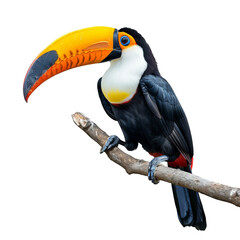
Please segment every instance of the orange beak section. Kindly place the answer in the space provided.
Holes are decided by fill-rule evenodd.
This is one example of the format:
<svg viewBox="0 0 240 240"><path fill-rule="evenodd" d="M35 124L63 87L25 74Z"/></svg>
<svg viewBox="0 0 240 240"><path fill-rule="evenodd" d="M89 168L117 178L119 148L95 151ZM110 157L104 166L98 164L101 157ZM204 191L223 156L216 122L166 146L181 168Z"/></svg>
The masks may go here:
<svg viewBox="0 0 240 240"><path fill-rule="evenodd" d="M118 42L118 32L116 29L108 27L92 27L72 32L61 37L48 46L45 50L40 53L31 65L25 77L23 89L25 101L27 101L29 97L35 89L45 81L57 74L67 70L73 68L85 65L103 62L121 57L121 49Z"/></svg>

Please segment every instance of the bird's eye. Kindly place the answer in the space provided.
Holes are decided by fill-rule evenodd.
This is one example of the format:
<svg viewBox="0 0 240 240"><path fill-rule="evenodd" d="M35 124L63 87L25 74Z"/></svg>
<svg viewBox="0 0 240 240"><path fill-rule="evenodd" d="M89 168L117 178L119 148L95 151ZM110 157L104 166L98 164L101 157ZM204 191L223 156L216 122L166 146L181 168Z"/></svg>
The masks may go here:
<svg viewBox="0 0 240 240"><path fill-rule="evenodd" d="M124 46L125 46L129 45L130 41L130 39L126 36L122 36L120 39L121 44Z"/></svg>

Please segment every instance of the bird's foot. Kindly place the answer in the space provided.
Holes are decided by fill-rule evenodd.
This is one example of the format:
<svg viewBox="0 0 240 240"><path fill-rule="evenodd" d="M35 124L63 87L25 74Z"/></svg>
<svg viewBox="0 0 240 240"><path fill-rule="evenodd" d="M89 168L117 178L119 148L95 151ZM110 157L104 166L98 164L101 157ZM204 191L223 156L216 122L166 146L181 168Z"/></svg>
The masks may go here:
<svg viewBox="0 0 240 240"><path fill-rule="evenodd" d="M118 146L119 143L120 145L122 141L115 135L111 135L111 137L110 135L103 147L101 148L100 153L102 153L113 148L114 147Z"/></svg>
<svg viewBox="0 0 240 240"><path fill-rule="evenodd" d="M157 184L159 183L159 180L156 180L154 174L156 169L159 164L168 160L168 156L164 155L162 156L156 157L152 159L149 163L148 172L148 179L152 181L152 183Z"/></svg>

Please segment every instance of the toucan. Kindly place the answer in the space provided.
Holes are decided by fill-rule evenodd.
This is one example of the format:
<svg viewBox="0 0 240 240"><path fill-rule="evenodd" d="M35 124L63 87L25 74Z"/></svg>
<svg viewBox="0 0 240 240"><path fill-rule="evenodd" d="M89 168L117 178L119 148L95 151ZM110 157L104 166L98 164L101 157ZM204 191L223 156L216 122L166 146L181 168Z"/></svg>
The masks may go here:
<svg viewBox="0 0 240 240"><path fill-rule="evenodd" d="M160 74L158 68L157 63L149 46L145 39L136 30L124 27L119 30L109 27L91 27L69 33L56 40L37 56L31 65L25 77L23 88L24 96L26 101L35 89L46 80L61 72L73 68L89 64L100 63L110 61L110 66L103 76L98 80L97 89L103 107L108 116L118 122L123 133L125 141L121 140L115 135L110 136L101 150L102 153L119 145L123 145L129 151L135 150L140 143L144 149L154 157L149 164L148 177L154 184L158 183L154 176L155 169L162 162L167 162L169 167L179 169L191 173L193 158L193 144L189 124L183 109L173 90L170 85ZM198 192L176 185L172 185L173 194L179 220L182 226L192 226L199 230L205 230L207 225L204 210Z"/></svg>

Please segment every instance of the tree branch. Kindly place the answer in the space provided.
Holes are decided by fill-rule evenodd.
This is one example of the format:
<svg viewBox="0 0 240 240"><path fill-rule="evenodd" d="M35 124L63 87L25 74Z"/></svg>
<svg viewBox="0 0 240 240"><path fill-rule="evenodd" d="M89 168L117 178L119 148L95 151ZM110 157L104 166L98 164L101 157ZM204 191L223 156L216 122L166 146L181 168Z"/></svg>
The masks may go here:
<svg viewBox="0 0 240 240"><path fill-rule="evenodd" d="M165 181L170 183L188 188L206 195L213 198L223 201L228 202L240 207L240 188L236 188L217 183L204 179L200 177L180 170L167 167L163 165L159 165L155 172L156 179ZM148 166L149 162L142 160L137 159L125 153L121 150L116 147L111 150L107 151L106 153L111 160L119 165L125 169L128 174L139 174L147 176L148 174ZM76 113L72 115L73 120L77 126L81 128L87 135L95 141L102 147L106 141L109 136L102 130L93 122L88 118L81 113Z"/></svg>

